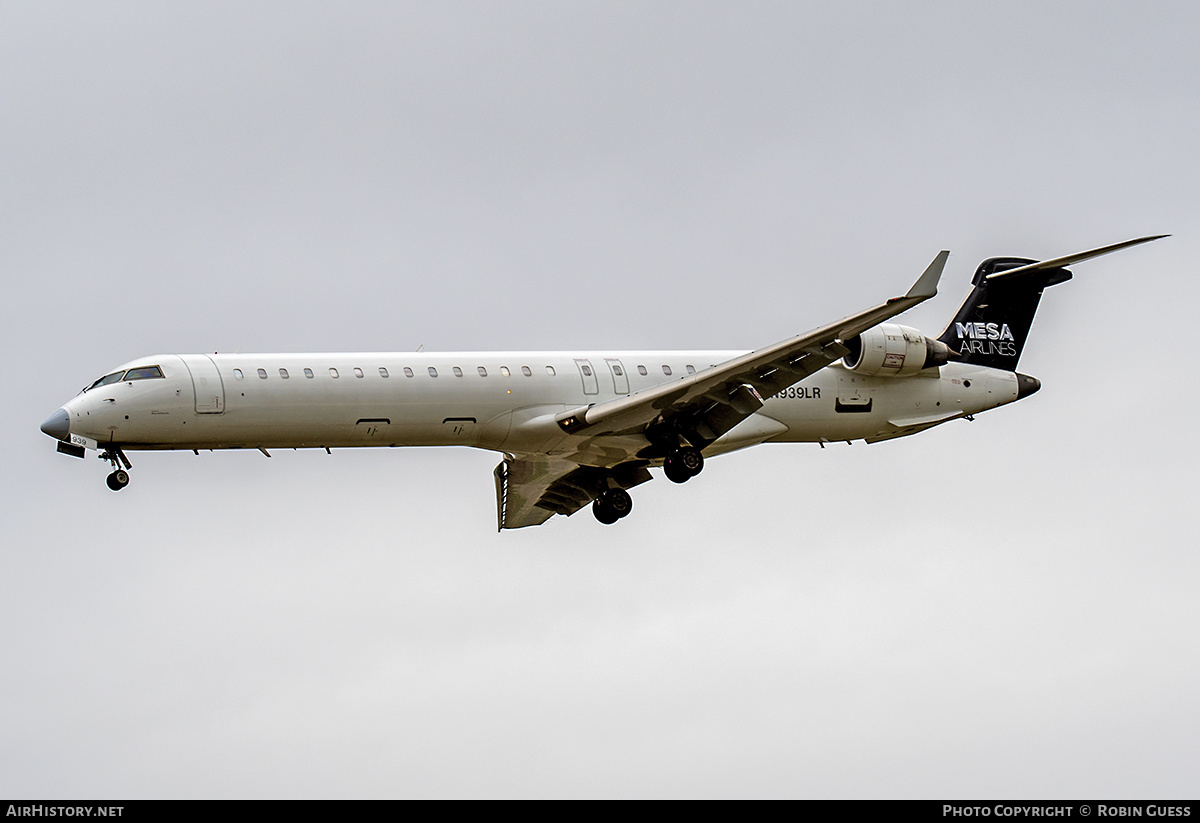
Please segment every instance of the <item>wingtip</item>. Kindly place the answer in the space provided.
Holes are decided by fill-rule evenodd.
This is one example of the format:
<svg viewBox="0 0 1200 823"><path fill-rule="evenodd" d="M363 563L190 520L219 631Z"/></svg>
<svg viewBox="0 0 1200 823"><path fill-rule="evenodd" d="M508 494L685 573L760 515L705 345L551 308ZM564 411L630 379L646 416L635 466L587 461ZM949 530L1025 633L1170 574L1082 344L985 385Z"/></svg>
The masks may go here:
<svg viewBox="0 0 1200 823"><path fill-rule="evenodd" d="M904 298L927 299L936 295L939 281L950 254L949 250L941 250L908 292Z"/></svg>

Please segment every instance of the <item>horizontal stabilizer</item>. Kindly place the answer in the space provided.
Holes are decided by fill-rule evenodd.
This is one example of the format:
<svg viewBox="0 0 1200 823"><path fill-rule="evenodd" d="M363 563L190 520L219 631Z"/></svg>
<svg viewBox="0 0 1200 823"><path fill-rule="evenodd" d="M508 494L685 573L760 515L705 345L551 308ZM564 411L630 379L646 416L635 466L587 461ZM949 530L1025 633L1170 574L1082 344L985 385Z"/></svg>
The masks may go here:
<svg viewBox="0 0 1200 823"><path fill-rule="evenodd" d="M1166 237L1171 235L1158 235L1135 239L1091 250L1049 260L1034 263L990 274L985 278L990 281L998 280L1035 272L1062 268L1072 264Z"/></svg>

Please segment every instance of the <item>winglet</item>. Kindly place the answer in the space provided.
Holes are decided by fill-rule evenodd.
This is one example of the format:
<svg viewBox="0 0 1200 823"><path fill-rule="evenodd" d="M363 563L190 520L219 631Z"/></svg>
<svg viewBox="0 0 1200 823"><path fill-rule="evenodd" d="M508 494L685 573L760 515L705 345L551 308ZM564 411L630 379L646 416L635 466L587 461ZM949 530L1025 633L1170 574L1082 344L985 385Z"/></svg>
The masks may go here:
<svg viewBox="0 0 1200 823"><path fill-rule="evenodd" d="M1169 235L1158 235L1139 238L1066 256L1044 261L1028 264L1020 267L992 273L986 276L986 280L1006 279L1017 275L1029 273L1036 271L1060 268L1079 262L1127 248L1171 236Z"/></svg>
<svg viewBox="0 0 1200 823"><path fill-rule="evenodd" d="M938 284L949 255L949 250L942 250L935 258L904 297L908 298L928 299L936 295Z"/></svg>

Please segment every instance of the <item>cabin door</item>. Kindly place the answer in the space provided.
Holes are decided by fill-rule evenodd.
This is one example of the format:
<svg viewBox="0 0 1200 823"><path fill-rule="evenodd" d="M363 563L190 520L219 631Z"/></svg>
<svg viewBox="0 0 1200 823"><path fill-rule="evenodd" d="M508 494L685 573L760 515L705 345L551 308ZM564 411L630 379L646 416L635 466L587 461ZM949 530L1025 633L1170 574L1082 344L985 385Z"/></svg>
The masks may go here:
<svg viewBox="0 0 1200 823"><path fill-rule="evenodd" d="M225 399L222 379L214 361L206 355L184 355L181 356L190 374L194 390L196 412L204 414L218 414L224 411Z"/></svg>

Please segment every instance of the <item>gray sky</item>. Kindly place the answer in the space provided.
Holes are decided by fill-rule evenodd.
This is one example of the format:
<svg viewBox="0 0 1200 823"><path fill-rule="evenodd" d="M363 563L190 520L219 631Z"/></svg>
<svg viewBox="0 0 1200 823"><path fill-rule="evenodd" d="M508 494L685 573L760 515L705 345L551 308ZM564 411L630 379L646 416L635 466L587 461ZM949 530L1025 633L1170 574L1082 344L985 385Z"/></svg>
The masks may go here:
<svg viewBox="0 0 1200 823"><path fill-rule="evenodd" d="M10 362L0 415L13 449L0 486L5 538L0 564L0 797L514 796L1194 797L1200 760L1196 384L1189 378L1200 253L1199 13L1193 3L364 3L10 4L0 9L1 338ZM634 516L609 529L582 515L497 536L490 453L459 449L134 455L133 485L118 496L104 488L105 465L58 456L37 425L84 384L130 358L157 352L759 347L860 309L906 288L942 247L952 250L941 293L904 321L940 333L985 256L1049 257L1163 231L1173 238L1077 266L1073 282L1048 291L1021 365L1045 387L1023 403L895 442L847 447L768 446L716 459L687 487L658 480L637 490Z"/></svg>

